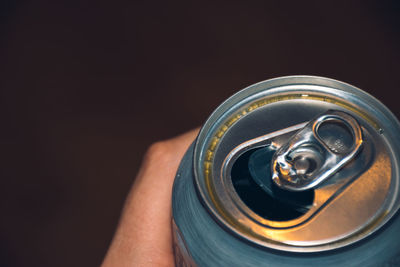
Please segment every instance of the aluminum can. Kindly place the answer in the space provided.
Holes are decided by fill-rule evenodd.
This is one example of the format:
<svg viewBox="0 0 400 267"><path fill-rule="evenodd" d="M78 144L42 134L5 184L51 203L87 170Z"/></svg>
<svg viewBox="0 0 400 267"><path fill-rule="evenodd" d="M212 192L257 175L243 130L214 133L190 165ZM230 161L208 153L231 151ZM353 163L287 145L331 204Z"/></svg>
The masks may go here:
<svg viewBox="0 0 400 267"><path fill-rule="evenodd" d="M221 104L211 115L203 126L196 140L187 151L178 170L173 187L172 220L176 266L400 266L400 235L399 198L400 125L395 116L379 101L367 93L351 85L332 79L310 76L288 76L265 81L250 86L240 91Z"/></svg>

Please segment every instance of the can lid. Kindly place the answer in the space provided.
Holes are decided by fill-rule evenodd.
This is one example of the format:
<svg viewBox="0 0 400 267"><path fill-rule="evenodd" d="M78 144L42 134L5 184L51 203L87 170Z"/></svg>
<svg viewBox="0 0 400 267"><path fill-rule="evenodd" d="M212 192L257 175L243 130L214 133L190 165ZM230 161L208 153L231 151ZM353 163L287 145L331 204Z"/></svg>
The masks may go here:
<svg viewBox="0 0 400 267"><path fill-rule="evenodd" d="M203 127L196 142L194 157L195 181L200 197L209 211L220 224L240 237L262 246L287 251L312 252L328 250L345 246L358 241L378 230L396 213L400 206L399 187L399 168L400 142L396 137L400 132L400 124L391 112L377 100L368 94L348 84L325 78L309 76L291 76L261 82L244 89L225 101L209 118Z"/></svg>

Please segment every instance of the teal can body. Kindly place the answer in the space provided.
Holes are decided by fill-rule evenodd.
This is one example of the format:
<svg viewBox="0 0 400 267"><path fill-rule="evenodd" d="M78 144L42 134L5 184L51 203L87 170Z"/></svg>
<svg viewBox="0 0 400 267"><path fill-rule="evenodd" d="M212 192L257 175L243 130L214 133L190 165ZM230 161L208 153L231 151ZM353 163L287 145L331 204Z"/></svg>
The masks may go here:
<svg viewBox="0 0 400 267"><path fill-rule="evenodd" d="M265 81L248 87L234 95L217 108L204 125L197 138L185 154L176 176L173 191L173 216L172 225L177 266L389 266L400 265L400 249L397 244L400 236L399 199L399 167L400 144L397 137L400 132L399 122L381 103L366 93L350 85L326 78L306 76L291 76ZM292 169L286 173L285 164L276 159L286 148L289 152L284 158L293 163ZM285 175L291 187L285 188L277 181L273 182L273 174L277 170L282 182Z"/></svg>

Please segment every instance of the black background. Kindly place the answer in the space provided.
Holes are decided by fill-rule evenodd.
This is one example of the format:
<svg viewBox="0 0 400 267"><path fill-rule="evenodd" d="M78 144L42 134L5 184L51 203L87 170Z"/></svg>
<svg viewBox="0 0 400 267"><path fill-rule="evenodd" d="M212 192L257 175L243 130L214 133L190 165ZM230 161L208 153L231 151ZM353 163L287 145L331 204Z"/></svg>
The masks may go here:
<svg viewBox="0 0 400 267"><path fill-rule="evenodd" d="M340 4L335 1L211 1L131 1L41 0L20 2L0 0L0 171L0 266L96 266L101 263L116 226L124 199L132 183L146 148L154 141L171 137L202 124L216 106L236 91L256 82L284 75L305 74L324 76L348 82L374 95L400 117L400 106L398 99L400 68L400 26L399 5L394 1L346 1Z"/></svg>

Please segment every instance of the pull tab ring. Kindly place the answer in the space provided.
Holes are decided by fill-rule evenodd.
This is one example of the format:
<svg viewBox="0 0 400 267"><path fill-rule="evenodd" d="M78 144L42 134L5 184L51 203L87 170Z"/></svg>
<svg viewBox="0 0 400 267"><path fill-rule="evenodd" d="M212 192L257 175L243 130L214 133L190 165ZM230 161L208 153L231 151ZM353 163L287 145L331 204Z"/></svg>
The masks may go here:
<svg viewBox="0 0 400 267"><path fill-rule="evenodd" d="M280 188L292 191L301 191L313 188L317 186L328 179L338 171L352 159L353 159L360 149L363 142L362 131L358 122L350 115L341 111L330 110L310 122L300 130L284 145L275 153L272 159L272 179Z"/></svg>

